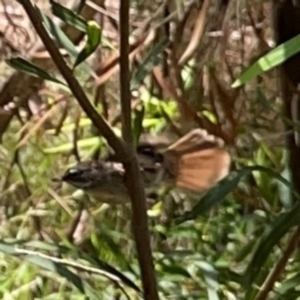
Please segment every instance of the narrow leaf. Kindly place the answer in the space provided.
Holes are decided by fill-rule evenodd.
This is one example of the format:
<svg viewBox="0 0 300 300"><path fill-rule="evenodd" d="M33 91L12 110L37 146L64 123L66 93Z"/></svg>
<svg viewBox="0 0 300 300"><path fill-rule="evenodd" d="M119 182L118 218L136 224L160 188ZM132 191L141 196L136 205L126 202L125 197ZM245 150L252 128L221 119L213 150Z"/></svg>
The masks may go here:
<svg viewBox="0 0 300 300"><path fill-rule="evenodd" d="M126 285L130 287L139 293L141 293L141 291L137 285L128 277L116 269L112 266L103 261L96 257L90 257L92 256L86 254L83 252L78 252L79 256L89 262L94 266L98 266L98 268L107 272L112 275L117 277L122 281L124 285Z"/></svg>
<svg viewBox="0 0 300 300"><path fill-rule="evenodd" d="M45 80L47 80L64 85L65 86L67 85L54 77L47 72L43 70L37 66L26 60L20 57L15 57L17 58L13 58L6 60L6 63L11 67L17 70Z"/></svg>
<svg viewBox="0 0 300 300"><path fill-rule="evenodd" d="M70 142L68 143L66 143L48 148L44 148L43 151L44 153L49 154L54 154L66 152L70 151L75 146ZM101 142L99 138L100 137L90 137L92 138L88 138L80 140L77 141L77 145L79 149L89 148L91 147L95 147L99 146Z"/></svg>
<svg viewBox="0 0 300 300"><path fill-rule="evenodd" d="M66 23L74 27L83 32L86 32L87 24L86 20L85 20L79 15L75 12L60 4L54 1L51 2L52 11L53 15L57 17Z"/></svg>
<svg viewBox="0 0 300 300"><path fill-rule="evenodd" d="M60 27L55 24L51 18L43 13L37 8L39 12L45 26L50 35L53 36L57 43L67 51L73 61L75 61L77 56L78 56L78 52L76 48L72 42L62 30ZM97 77L94 71L91 67L91 66L84 62L80 67L86 72L95 78L96 77Z"/></svg>
<svg viewBox="0 0 300 300"><path fill-rule="evenodd" d="M298 35L286 42L280 45L261 58L244 71L232 85L232 88L236 88L255 78L257 76L267 71L268 71L284 62L289 58L296 54L300 51L300 35Z"/></svg>
<svg viewBox="0 0 300 300"><path fill-rule="evenodd" d="M132 80L131 89L134 89L140 86L140 85L144 80L146 76L150 74L150 73L156 65L160 64L160 63L162 59L162 53L168 44L169 43L168 39L164 39L158 43L152 50L145 59L139 66L132 76Z"/></svg>
<svg viewBox="0 0 300 300"><path fill-rule="evenodd" d="M213 266L207 262L203 261L199 261L195 263L197 264L196 265L201 268L206 284L207 294L208 300L219 300L218 293L217 293L219 286L218 280L218 276L217 272Z"/></svg>
<svg viewBox="0 0 300 300"><path fill-rule="evenodd" d="M218 185L213 188L199 201L197 205L194 206L192 210L187 212L181 216L176 219L175 222L177 224L183 223L183 222L197 218L198 216L206 213L225 198L227 194L231 192L238 184L242 177L250 173L250 171L245 169L235 172L233 172L219 183Z"/></svg>
<svg viewBox="0 0 300 300"><path fill-rule="evenodd" d="M293 209L287 213L280 214L273 223L268 227L264 233L254 254L245 272L244 277L244 282L247 287L251 286L255 280L259 272L269 256L273 248L288 231L293 227L300 224L300 204L298 201Z"/></svg>
<svg viewBox="0 0 300 300"><path fill-rule="evenodd" d="M260 166L251 166L249 167L244 167L243 169L233 172L230 174L218 184L207 192L207 193L203 198L199 200L198 204L196 204L192 210L187 212L175 220L175 224L179 224L189 220L196 219L199 215L203 215L209 211L215 206L221 202L238 184L243 177L248 175L254 171L259 171L264 172L275 178L284 184L291 188L292 188L290 183L276 172L268 168Z"/></svg>
<svg viewBox="0 0 300 300"><path fill-rule="evenodd" d="M16 255L16 252L15 245L11 244L8 244L1 241L0 244L0 251L6 254L15 255Z"/></svg>
<svg viewBox="0 0 300 300"><path fill-rule="evenodd" d="M80 291L80 292L84 293L84 290L82 281L80 277L76 275L60 264L52 261L46 258L34 255L30 255L26 256L23 256L24 260L25 260L38 266L53 272L57 273L61 276L66 278L66 279L74 284Z"/></svg>
<svg viewBox="0 0 300 300"><path fill-rule="evenodd" d="M72 283L82 294L86 295L92 300L100 300L100 299L96 292L88 283L84 281L76 274L71 271L62 264L58 263L46 258L34 255L29 255L24 257L24 261L25 260L38 266L44 269L54 272L68 280L68 282Z"/></svg>

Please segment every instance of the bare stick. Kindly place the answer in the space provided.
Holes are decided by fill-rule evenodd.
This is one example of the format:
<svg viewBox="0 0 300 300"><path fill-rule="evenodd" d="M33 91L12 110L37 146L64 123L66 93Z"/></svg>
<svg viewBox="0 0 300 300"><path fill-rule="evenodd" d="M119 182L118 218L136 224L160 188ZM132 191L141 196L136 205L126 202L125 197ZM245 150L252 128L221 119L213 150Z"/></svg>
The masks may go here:
<svg viewBox="0 0 300 300"><path fill-rule="evenodd" d="M288 243L287 247L283 253L282 257L280 259L276 264L273 269L269 274L256 297L255 300L262 300L267 299L268 294L272 290L275 283L283 272L288 262L288 261L294 252L296 250L299 243L300 237L300 227L298 227L291 237L289 242Z"/></svg>
<svg viewBox="0 0 300 300"><path fill-rule="evenodd" d="M126 163L124 165L126 172L125 182L131 198L132 204L132 211L133 215L132 224L132 229L136 243L138 259L140 266L144 295L144 299L151 300L158 300L158 294L151 250L150 235L148 227L148 222L146 206L146 200L144 188L137 158L135 154L132 135L130 80L129 61L129 0L122 0L120 3L120 76L121 98L121 114L123 138L128 145L132 159Z"/></svg>

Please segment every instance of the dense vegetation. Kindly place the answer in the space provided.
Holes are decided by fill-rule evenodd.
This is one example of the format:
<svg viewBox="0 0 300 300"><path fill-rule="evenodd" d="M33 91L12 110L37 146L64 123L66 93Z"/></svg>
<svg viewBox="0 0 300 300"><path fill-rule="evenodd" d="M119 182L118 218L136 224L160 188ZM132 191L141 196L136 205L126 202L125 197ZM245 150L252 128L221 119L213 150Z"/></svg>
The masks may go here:
<svg viewBox="0 0 300 300"><path fill-rule="evenodd" d="M2 299L155 299L157 290L160 299L257 299L300 299L298 250L300 235L300 215L297 146L297 120L291 118L291 112L298 109L286 96L281 84L287 80L295 86L299 85L297 54L294 61L286 60L299 51L298 7L293 7L292 1L232 1L122 1L119 10L119 1L84 1L72 7L67 1L53 2L47 8L42 0L32 7L30 0L2 2L3 21L1 25L2 84L0 95L0 175L0 202L1 206L0 249L1 262L0 291ZM230 175L205 194L192 197L163 187L156 190L154 200L147 204L147 220L141 192L138 188L138 174L133 161L127 162L126 172L130 173L133 204L115 206L96 202L77 191L52 181L77 161L104 156L110 147L121 155L132 153L115 136L123 136L126 141L152 136L174 140L191 129L200 127L224 140L233 160ZM151 268L148 240L149 231L155 273ZM283 71L277 76L273 68L283 64ZM272 48L280 42L284 45L276 49ZM130 6L130 23L126 18ZM277 29L279 22L284 30Z"/></svg>

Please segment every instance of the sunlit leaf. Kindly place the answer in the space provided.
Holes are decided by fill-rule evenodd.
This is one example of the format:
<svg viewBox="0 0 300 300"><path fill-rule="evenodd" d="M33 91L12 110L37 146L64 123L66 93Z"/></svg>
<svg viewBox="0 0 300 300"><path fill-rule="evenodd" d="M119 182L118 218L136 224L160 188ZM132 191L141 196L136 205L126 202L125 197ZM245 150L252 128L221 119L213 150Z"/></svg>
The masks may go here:
<svg viewBox="0 0 300 300"><path fill-rule="evenodd" d="M8 244L1 241L0 244L0 251L4 253L14 255L16 254L16 250L15 245L11 244Z"/></svg>
<svg viewBox="0 0 300 300"><path fill-rule="evenodd" d="M101 35L102 37L101 29L95 21L91 21L87 22L86 35L87 33L87 39L86 43L84 47L80 52L77 57L74 64L74 68L78 65L84 61L96 50L99 45L101 41Z"/></svg>
<svg viewBox="0 0 300 300"><path fill-rule="evenodd" d="M52 19L50 17L43 13L37 8L37 11L39 11L41 17L45 26L45 27L50 34L56 41L59 45L59 46L64 48L68 53L73 61L75 61L78 55L78 52L76 48L72 42L58 25L56 25ZM85 62L83 62L80 66L83 70L89 74L94 77L96 77L96 75L93 69L90 65Z"/></svg>
<svg viewBox="0 0 300 300"><path fill-rule="evenodd" d="M205 261L200 261L196 262L196 264L202 271L206 284L206 285L208 300L219 300L219 297L217 292L219 287L217 270L216 272L215 268L212 265Z"/></svg>
<svg viewBox="0 0 300 300"><path fill-rule="evenodd" d="M74 121L73 123L64 123L62 127L60 128L60 132L67 133L72 131L76 129L76 128L80 128L81 129L90 126L92 123L90 119L81 117L77 125ZM52 128L48 129L46 131L47 134L52 135L56 134L56 129Z"/></svg>
<svg viewBox="0 0 300 300"><path fill-rule="evenodd" d="M296 54L300 51L300 35L298 35L286 42L280 45L262 57L248 68L236 79L232 85L232 88L236 88L244 84L253 79L257 76L265 72L270 70L286 61L289 58Z"/></svg>
<svg viewBox="0 0 300 300"><path fill-rule="evenodd" d="M43 149L44 153L51 154L55 154L60 153L67 152L73 149L74 145L72 142L68 142L70 143L66 143L59 145ZM93 137L89 138L83 139L77 141L77 145L79 149L82 149L92 147L96 147L100 145L101 141L99 138L100 137Z"/></svg>

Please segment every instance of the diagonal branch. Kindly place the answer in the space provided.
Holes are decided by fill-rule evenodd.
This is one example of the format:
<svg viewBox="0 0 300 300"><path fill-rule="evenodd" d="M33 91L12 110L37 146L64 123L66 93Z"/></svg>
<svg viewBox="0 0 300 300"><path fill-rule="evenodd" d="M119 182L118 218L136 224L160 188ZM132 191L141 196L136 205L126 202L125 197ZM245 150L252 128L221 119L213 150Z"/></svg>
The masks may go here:
<svg viewBox="0 0 300 300"><path fill-rule="evenodd" d="M98 113L92 105L88 99L82 88L77 80L73 75L72 71L67 65L59 50L53 41L48 34L36 10L31 1L27 0L19 1L23 6L31 22L52 58L58 69L68 84L69 87L78 102L87 115L88 115L95 126L103 135L107 140L109 144L113 149L116 153L121 162L125 161L129 158L126 154L126 149L123 142L116 136L111 128L107 123Z"/></svg>

